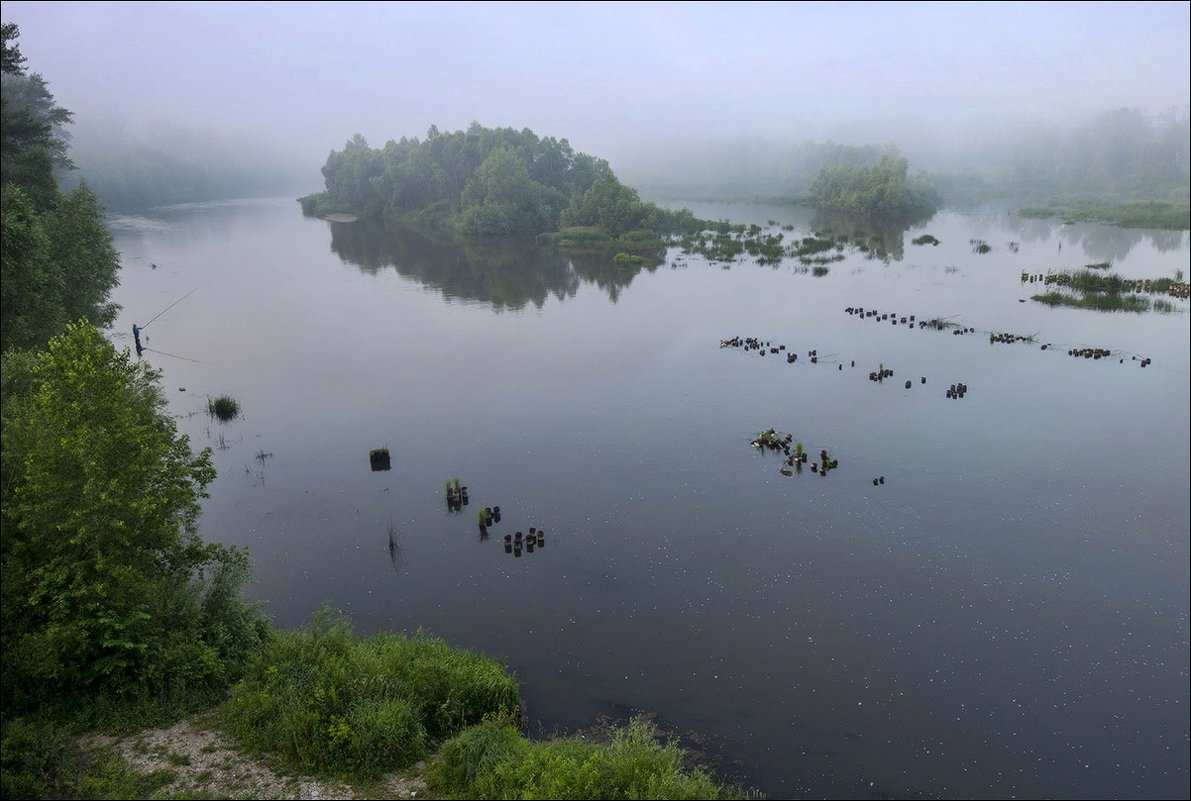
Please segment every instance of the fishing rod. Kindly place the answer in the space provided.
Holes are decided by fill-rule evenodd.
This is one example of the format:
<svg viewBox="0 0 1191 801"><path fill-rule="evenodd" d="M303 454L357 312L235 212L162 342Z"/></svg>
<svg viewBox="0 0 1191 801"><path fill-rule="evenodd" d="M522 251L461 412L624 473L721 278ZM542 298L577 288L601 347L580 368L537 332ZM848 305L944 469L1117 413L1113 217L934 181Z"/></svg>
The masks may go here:
<svg viewBox="0 0 1191 801"><path fill-rule="evenodd" d="M144 330L149 325L188 297L202 287L204 285L200 285L184 295L180 298L172 303L160 312L147 323L143 326L139 326L140 330Z"/></svg>
<svg viewBox="0 0 1191 801"><path fill-rule="evenodd" d="M168 356L174 358L200 364L207 364L207 363L199 360L170 353L151 348L143 348L144 351Z"/></svg>

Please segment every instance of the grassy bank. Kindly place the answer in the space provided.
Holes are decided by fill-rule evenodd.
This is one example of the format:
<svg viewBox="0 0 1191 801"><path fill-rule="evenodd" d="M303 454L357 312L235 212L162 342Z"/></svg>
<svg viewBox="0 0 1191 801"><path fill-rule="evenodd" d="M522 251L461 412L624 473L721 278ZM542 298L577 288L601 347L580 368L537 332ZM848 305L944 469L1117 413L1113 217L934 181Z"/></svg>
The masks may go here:
<svg viewBox="0 0 1191 801"><path fill-rule="evenodd" d="M113 738L83 733L70 719L29 716L3 722L3 797L8 798L147 798L204 797L206 782L217 781L221 794L236 797L301 797L303 786L337 786L355 797L392 796L412 766L430 761L425 777L434 798L715 798L740 797L716 782L704 768L685 764L685 753L674 744L658 742L656 729L640 719L610 733L605 743L569 737L533 742L520 734L521 704L517 681L500 662L426 635L355 635L347 621L322 610L307 629L271 632L225 700L198 722ZM284 778L261 783L262 773Z"/></svg>
<svg viewBox="0 0 1191 801"><path fill-rule="evenodd" d="M1173 201L1157 200L1124 200L1120 201L1102 200L1059 200L1044 206L1021 208L1018 213L1023 217L1040 218L1057 218L1066 221L1079 221L1100 222L1123 227L1178 230L1191 229L1191 204L1186 200Z"/></svg>
<svg viewBox="0 0 1191 801"><path fill-rule="evenodd" d="M298 769L368 779L388 770L406 767L427 756L432 744L492 715L516 715L521 707L517 682L496 660L449 646L441 640L422 635L404 637L381 633L366 638L355 636L346 620L332 618L325 610L319 613L309 629L276 633L249 666L246 676L234 687L222 713L223 726L252 752L276 754Z"/></svg>

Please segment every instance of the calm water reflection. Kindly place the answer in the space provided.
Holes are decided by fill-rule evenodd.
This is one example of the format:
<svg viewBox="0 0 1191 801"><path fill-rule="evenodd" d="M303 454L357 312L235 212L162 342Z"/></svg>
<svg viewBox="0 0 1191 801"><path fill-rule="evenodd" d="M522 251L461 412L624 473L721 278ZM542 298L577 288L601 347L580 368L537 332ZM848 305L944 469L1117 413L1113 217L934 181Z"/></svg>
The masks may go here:
<svg viewBox="0 0 1191 801"><path fill-rule="evenodd" d="M116 222L123 260L121 333L197 286L202 288L147 329L149 358L164 370L173 410L197 446L212 445L220 472L202 521L205 537L248 546L256 562L256 593L281 625L300 625L325 598L349 613L359 630L427 628L457 643L505 655L522 680L534 730L588 726L597 715L651 710L676 730L701 732L724 769L773 796L1186 796L1188 783L1188 315L1110 315L1022 303L1021 270L1068 269L1111 258L1126 276L1165 276L1188 266L1187 236L1025 220L1001 213L945 214L907 232L888 263L851 253L823 278L738 261L729 269L672 253L662 268L637 272L567 259L524 242L454 243L303 218L292 201L194 207ZM830 477L778 475L778 462L747 447L755 432L773 426L841 460ZM964 337L863 321L842 312L850 304L965 323L985 333ZM699 216L811 228L817 223L799 209L695 206ZM817 365L717 348L720 338L749 334L822 356ZM548 530L548 547L518 559L503 552L501 536L534 525ZM228 392L240 399L245 416L226 428L206 420L205 395ZM469 485L472 505L454 515L442 503L443 481L456 475ZM987 330L1035 333L1055 347L989 345ZM499 503L505 519L481 542L472 510ZM1068 358L1075 346L1111 347L1125 363ZM370 473L367 451L386 444L394 454L391 472ZM946 400L944 386L962 380L971 388L963 401ZM897 373L880 387L866 379L881 362ZM937 248L908 244L923 231L942 240ZM968 240L985 239L994 251L975 256ZM1140 370L1132 354L1155 359Z"/></svg>

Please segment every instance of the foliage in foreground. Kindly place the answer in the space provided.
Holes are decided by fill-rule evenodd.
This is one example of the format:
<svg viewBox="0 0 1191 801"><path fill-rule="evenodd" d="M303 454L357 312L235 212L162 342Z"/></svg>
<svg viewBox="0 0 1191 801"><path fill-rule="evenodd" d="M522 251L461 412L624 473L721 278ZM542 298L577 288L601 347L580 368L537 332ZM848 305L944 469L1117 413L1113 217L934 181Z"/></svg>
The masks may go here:
<svg viewBox="0 0 1191 801"><path fill-rule="evenodd" d="M161 716L213 703L239 675L249 655L259 644L264 622L240 594L250 568L243 552L203 542L195 531L200 501L214 475L208 450L195 455L166 412L157 372L114 348L91 324L72 324L37 354L9 352L3 358L2 540L0 588L4 671L0 688L6 715L53 705L66 717L109 716L117 708L137 707Z"/></svg>
<svg viewBox="0 0 1191 801"><path fill-rule="evenodd" d="M366 638L354 636L348 621L335 618L325 609L317 613L309 630L277 631L251 665L245 678L235 686L222 714L222 725L251 751L277 753L298 769L366 778L409 765L429 754L429 745L493 714L515 715L521 706L517 681L496 661L421 634L411 637L379 633Z"/></svg>
<svg viewBox="0 0 1191 801"><path fill-rule="evenodd" d="M643 719L633 719L627 728L615 730L609 743L596 743L576 738L558 738L545 741L531 741L521 736L515 727L506 721L490 720L469 729L444 744L426 776L432 788L446 797L483 799L536 798L567 799L664 799L668 798L707 799L739 797L719 785L701 768L685 769L683 764L684 752L672 743L658 743L656 729Z"/></svg>

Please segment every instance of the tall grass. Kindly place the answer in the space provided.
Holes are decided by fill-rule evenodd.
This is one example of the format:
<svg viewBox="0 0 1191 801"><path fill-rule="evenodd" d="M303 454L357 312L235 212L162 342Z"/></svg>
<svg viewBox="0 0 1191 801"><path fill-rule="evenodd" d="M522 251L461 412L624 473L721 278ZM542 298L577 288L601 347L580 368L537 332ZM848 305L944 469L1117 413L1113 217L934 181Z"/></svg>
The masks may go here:
<svg viewBox="0 0 1191 801"><path fill-rule="evenodd" d="M656 729L645 720L635 718L627 728L616 729L610 743L600 744L576 738L560 738L543 741L527 741L508 721L493 719L473 727L445 743L426 774L431 788L446 797L469 798L636 799L712 799L741 797L716 783L702 768L685 769L684 752L673 743L658 743Z"/></svg>
<svg viewBox="0 0 1191 801"><path fill-rule="evenodd" d="M1032 296L1032 300L1051 306L1065 306L1103 311L1124 311L1138 313L1149 311L1151 307L1150 300L1144 296L1133 294L1093 293L1080 296L1071 295L1055 291Z"/></svg>
<svg viewBox="0 0 1191 801"><path fill-rule="evenodd" d="M1084 292L1098 292L1119 293L1132 286L1133 282L1126 279L1116 273L1101 274L1088 270L1082 270L1071 274L1070 285L1073 290Z"/></svg>
<svg viewBox="0 0 1191 801"><path fill-rule="evenodd" d="M240 409L239 402L232 397L227 395L222 395L212 400L208 399L208 411L210 415L222 422L227 422L233 419L239 415Z"/></svg>
<svg viewBox="0 0 1191 801"><path fill-rule="evenodd" d="M518 684L502 665L489 658L449 646L443 641L420 633L412 638L381 633L365 638L355 636L347 622L322 609L308 629L277 632L234 689L221 714L222 725L251 752L275 752L296 768L365 778L410 765L427 755L431 744L493 714L516 715L520 707Z"/></svg>

